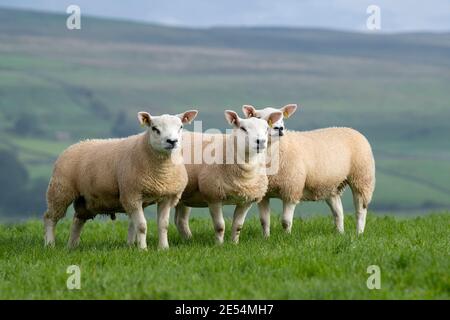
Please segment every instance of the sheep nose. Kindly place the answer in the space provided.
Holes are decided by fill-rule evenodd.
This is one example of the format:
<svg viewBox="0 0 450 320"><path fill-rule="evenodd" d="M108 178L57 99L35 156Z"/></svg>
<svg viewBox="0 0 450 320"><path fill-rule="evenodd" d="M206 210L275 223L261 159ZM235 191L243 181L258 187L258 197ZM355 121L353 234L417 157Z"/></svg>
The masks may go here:
<svg viewBox="0 0 450 320"><path fill-rule="evenodd" d="M266 141L265 139L256 139L257 146L258 145L264 145Z"/></svg>
<svg viewBox="0 0 450 320"><path fill-rule="evenodd" d="M285 128L281 127L279 129L279 136L283 136L284 134L284 129Z"/></svg>
<svg viewBox="0 0 450 320"><path fill-rule="evenodd" d="M174 140L170 139L165 140L168 141L166 142L172 145L172 146L176 145L176 144L178 141L178 139L172 139Z"/></svg>

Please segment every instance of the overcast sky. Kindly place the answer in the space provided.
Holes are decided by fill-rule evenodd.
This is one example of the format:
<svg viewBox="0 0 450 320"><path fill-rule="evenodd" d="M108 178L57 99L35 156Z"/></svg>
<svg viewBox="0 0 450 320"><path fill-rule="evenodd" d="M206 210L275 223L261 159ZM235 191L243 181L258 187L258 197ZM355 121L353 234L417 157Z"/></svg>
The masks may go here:
<svg viewBox="0 0 450 320"><path fill-rule="evenodd" d="M0 6L7 7L28 8L65 13L67 6L71 4L76 4L80 6L82 14L142 21L180 26L202 27L215 26L280 26L315 27L361 31L366 31L367 7L372 4L378 5L381 10L381 30L386 32L409 31L450 31L450 0L295 0L122 0L0 0Z"/></svg>

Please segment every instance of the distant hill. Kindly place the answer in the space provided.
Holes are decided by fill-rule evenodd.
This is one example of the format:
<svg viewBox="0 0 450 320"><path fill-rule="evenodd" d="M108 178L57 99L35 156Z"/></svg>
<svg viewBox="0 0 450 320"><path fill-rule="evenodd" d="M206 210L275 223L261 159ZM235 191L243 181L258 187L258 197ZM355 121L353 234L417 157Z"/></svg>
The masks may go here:
<svg viewBox="0 0 450 320"><path fill-rule="evenodd" d="M12 151L29 171L31 179L48 179L54 159L70 142L89 137L124 136L140 130L135 120L135 112L143 108L153 113L179 112L193 106L199 109L205 127L226 128L222 111L226 108L240 110L243 103L262 106L298 103L303 108L286 123L292 129L303 130L334 125L354 127L367 135L375 151L378 169L378 182L373 209L411 212L450 207L450 123L450 34L421 33L388 35L341 32L327 30L282 28L228 28L186 29L82 16L82 30L66 30L66 15L6 9L0 9L0 149Z"/></svg>

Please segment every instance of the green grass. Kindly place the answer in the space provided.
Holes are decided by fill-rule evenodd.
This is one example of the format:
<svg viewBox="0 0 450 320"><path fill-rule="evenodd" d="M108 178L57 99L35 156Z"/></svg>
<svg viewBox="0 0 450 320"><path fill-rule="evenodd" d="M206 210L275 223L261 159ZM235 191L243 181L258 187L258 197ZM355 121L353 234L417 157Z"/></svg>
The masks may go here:
<svg viewBox="0 0 450 320"><path fill-rule="evenodd" d="M205 218L193 218L190 224L195 238L188 242L181 240L172 224L169 231L170 250L158 251L155 220L149 220L148 251L142 252L126 245L127 221L93 221L86 225L79 248L70 252L64 245L68 237L69 219L65 219L57 228L57 248L43 248L42 223L37 221L0 226L0 299L7 299L78 299L82 298L157 299L353 299L450 299L450 212L423 217L404 219L369 215L365 235L356 237L354 216L346 216L346 234L335 234L331 217L323 216L295 220L292 235L284 234L277 219L273 219L272 238L263 240L257 218L248 219L242 232L241 243L237 246L230 243L228 231L226 245L219 247L214 244L211 222ZM67 267L75 264L81 267L81 290L66 289ZM366 287L367 269L371 264L381 267L381 290L370 290Z"/></svg>

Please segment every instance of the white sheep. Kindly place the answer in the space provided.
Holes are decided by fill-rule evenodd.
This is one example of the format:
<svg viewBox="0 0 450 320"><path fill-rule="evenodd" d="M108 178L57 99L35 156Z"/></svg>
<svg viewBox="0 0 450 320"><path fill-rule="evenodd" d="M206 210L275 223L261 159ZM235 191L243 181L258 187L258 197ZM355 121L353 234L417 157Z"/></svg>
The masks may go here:
<svg viewBox="0 0 450 320"><path fill-rule="evenodd" d="M208 207L212 216L217 242L223 244L225 225L222 210L222 205L236 205L232 226L232 241L237 243L245 217L253 202L259 202L267 191L267 178L265 171L264 155L267 144L269 126L267 121L254 118L248 119L241 119L234 111L225 111L226 120L233 126L233 134L210 134L185 132L183 139L183 153L189 153L190 161L185 160L188 177L188 184L176 208L175 223L181 235L186 238L192 237L188 222L189 218L190 207ZM212 145L224 147L219 150L215 150L217 162L211 163L205 161L202 154L199 163L195 163L195 153L200 151L202 153ZM276 111L268 115L268 121L277 122L282 116L282 112ZM226 159L231 159L232 161L227 163Z"/></svg>
<svg viewBox="0 0 450 320"><path fill-rule="evenodd" d="M344 219L341 195L348 184L352 190L357 222L357 234L364 232L367 211L375 186L375 163L370 144L362 134L352 128L328 128L301 132L284 130L284 122L273 123L272 133L269 149L279 151L279 168L276 174L268 176L269 182L268 191L264 198L258 204L263 232L267 238L270 234L270 198L282 198L283 204L282 225L286 232L290 233L296 204L300 201L312 201L325 200L334 215L336 228L340 233L344 233ZM267 108L257 111L253 106L243 105L243 112L248 117L256 117L264 119L274 110L279 109ZM287 119L296 109L296 105L288 105L280 109Z"/></svg>
<svg viewBox="0 0 450 320"><path fill-rule="evenodd" d="M138 112L138 119L147 129L144 133L120 139L99 139L83 141L71 146L62 153L56 161L47 192L48 209L44 215L45 235L45 245L55 245L55 227L58 221L65 216L68 206L73 202L75 211L68 247L75 247L79 242L80 234L86 220L94 218L98 214L109 214L113 218L116 212L126 212L130 218L128 238L129 245L137 242L139 248L146 249L146 237L147 225L143 209L150 204L157 203L157 218L159 234L159 248L168 248L167 230L169 221L170 208L176 205L187 183L187 174L182 160L180 144L183 124L191 122L199 112L192 110L176 116L170 115L152 116L146 112Z"/></svg>

